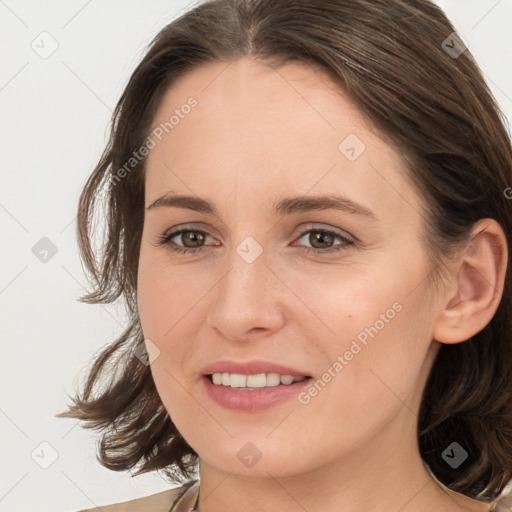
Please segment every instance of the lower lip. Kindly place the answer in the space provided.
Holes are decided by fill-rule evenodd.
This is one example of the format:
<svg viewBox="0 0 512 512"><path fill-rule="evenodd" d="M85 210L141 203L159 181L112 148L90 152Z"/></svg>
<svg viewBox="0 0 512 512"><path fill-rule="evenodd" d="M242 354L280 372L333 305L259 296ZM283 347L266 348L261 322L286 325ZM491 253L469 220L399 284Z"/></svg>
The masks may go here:
<svg viewBox="0 0 512 512"><path fill-rule="evenodd" d="M301 381L286 385L281 385L252 390L244 388L236 388L220 385L213 384L208 377L204 376L202 379L209 397L218 404L223 407L234 410L253 412L264 410L281 403L297 395L304 387L309 385L311 378L307 378Z"/></svg>

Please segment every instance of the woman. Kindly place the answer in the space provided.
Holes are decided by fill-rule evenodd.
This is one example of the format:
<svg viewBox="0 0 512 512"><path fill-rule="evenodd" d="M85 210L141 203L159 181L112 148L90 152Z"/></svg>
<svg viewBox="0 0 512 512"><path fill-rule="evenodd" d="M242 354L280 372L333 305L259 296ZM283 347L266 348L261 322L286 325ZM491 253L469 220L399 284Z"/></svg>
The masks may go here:
<svg viewBox="0 0 512 512"><path fill-rule="evenodd" d="M62 417L81 418L87 427L103 430L100 463L113 470L160 471L181 487L100 510L217 511L221 510L396 511L510 510L505 487L512 477L512 300L510 267L512 151L502 116L473 59L441 10L428 0L215 0L202 3L161 30L133 75L115 110L110 142L79 199L79 240L82 256L98 287L81 300L96 304L124 297L132 321L123 334L95 360L85 388ZM102 190L107 194L107 236L100 262L92 254L92 219Z"/></svg>

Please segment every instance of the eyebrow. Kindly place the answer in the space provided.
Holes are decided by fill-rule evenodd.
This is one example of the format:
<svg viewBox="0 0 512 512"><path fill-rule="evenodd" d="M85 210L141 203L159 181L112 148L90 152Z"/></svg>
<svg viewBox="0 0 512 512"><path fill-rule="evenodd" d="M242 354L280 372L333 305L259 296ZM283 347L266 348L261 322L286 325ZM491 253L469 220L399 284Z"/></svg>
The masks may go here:
<svg viewBox="0 0 512 512"><path fill-rule="evenodd" d="M334 195L325 195L321 196L299 197L287 197L276 200L273 205L273 212L277 215L289 215L295 213L308 212L318 210L327 210L331 209L362 216L374 221L378 221L376 214L370 209L346 197ZM166 194L152 202L146 209L147 211L159 208L174 208L187 209L220 217L219 213L215 206L206 200L197 197L184 195L172 195Z"/></svg>

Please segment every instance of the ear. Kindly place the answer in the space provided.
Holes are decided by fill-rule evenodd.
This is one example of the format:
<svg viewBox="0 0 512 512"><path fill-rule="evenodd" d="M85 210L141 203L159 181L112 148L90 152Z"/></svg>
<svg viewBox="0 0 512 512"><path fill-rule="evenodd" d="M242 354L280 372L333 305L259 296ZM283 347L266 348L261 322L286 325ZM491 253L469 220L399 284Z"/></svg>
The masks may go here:
<svg viewBox="0 0 512 512"><path fill-rule="evenodd" d="M499 223L493 219L486 218L478 221L474 226L471 235L475 237L470 244L466 247L456 262L449 265L450 273L444 295L440 297L440 310L436 318L433 331L433 338L442 343L453 344L467 340L480 331L488 324L496 312L502 296L508 258L508 250L506 237Z"/></svg>

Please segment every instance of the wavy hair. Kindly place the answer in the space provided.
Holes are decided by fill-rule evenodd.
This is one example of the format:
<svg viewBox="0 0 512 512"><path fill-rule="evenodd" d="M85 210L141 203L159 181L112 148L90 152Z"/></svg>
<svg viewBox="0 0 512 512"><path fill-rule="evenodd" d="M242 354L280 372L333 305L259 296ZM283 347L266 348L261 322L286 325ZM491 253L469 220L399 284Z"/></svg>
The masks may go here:
<svg viewBox="0 0 512 512"><path fill-rule="evenodd" d="M292 61L318 65L331 75L387 142L397 148L408 163L407 177L425 202L423 242L436 284L442 282L445 261L471 241L471 228L480 218L493 218L502 226L512 255L512 216L507 191L512 184L512 148L505 118L470 51L463 48L444 12L429 0L213 0L201 2L160 30L134 71L113 113L108 144L79 197L77 230L80 255L94 289L78 300L91 304L106 304L122 298L129 316L127 328L92 363L85 384L67 411L56 416L77 418L102 433L97 456L102 465L117 472L139 466L136 474L160 470L175 484L195 470L199 457L178 432L161 402L148 367L134 352L144 341L137 309L137 268L144 218L145 158L134 158L134 152L143 147L162 96L177 79L205 62L230 62L243 57L257 58L277 67ZM483 501L494 500L512 477L512 274L508 264L502 299L492 320L472 338L460 343L441 346L425 387L418 422L418 439L422 458L441 482L455 491ZM468 453L468 460L456 470L447 465L440 454L455 439ZM106 229L99 251L93 247L94 215L99 215Z"/></svg>

